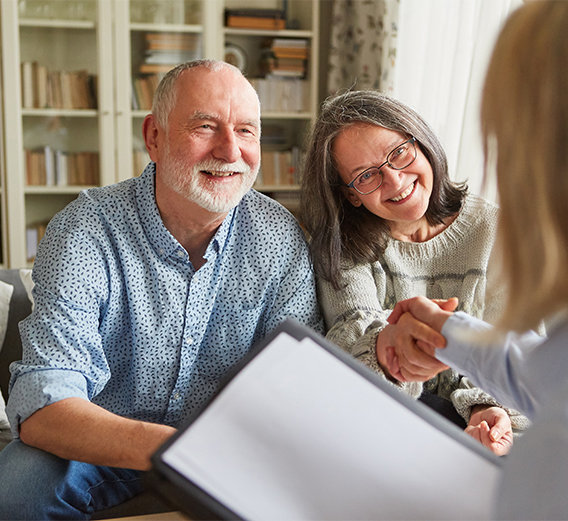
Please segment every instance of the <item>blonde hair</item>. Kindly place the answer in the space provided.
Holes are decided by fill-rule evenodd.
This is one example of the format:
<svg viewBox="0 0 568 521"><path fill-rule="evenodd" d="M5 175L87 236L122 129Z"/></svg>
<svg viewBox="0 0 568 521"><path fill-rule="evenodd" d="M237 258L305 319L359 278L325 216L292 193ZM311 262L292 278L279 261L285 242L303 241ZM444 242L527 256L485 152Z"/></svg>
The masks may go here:
<svg viewBox="0 0 568 521"><path fill-rule="evenodd" d="M498 244L501 250L503 272L508 288L508 303L499 325L502 329L523 331L537 326L540 321L568 306L568 166L566 154L568 147L568 2L541 0L528 2L512 14L502 30L493 53L485 81L481 113L482 128L487 169L496 165L501 214ZM490 165L491 147L495 146L496 164Z"/></svg>

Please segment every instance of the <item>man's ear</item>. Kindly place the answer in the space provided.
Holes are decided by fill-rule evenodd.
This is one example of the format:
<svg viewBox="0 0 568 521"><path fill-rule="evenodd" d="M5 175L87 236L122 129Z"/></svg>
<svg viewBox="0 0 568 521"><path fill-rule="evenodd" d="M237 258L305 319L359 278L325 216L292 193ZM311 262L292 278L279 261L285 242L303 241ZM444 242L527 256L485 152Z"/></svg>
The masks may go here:
<svg viewBox="0 0 568 521"><path fill-rule="evenodd" d="M160 130L156 121L152 114L148 114L145 118L143 122L142 129L145 145L149 155L152 161L156 162L158 157L158 135Z"/></svg>
<svg viewBox="0 0 568 521"><path fill-rule="evenodd" d="M359 197L357 193L353 190L348 188L342 188L342 190L343 194L346 198L353 206L357 207L361 206L362 202Z"/></svg>

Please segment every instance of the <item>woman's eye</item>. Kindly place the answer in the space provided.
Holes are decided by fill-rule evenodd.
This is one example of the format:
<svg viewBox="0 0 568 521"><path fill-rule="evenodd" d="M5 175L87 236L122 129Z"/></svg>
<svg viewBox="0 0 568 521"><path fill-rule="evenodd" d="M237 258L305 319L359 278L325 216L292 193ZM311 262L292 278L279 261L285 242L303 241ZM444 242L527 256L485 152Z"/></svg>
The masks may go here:
<svg viewBox="0 0 568 521"><path fill-rule="evenodd" d="M402 155L406 152L406 146L404 145L395 150L393 154L394 158L395 157Z"/></svg>

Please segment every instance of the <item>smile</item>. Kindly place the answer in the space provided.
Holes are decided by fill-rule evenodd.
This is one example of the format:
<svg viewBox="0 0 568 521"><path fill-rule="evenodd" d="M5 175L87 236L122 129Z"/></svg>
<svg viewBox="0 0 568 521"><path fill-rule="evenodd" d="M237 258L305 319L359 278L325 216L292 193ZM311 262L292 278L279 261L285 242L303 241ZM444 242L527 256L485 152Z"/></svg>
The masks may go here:
<svg viewBox="0 0 568 521"><path fill-rule="evenodd" d="M395 202L399 202L405 199L411 195L416 185L416 181L414 181L409 187L396 197L390 199L390 201Z"/></svg>
<svg viewBox="0 0 568 521"><path fill-rule="evenodd" d="M208 175L215 177L228 177L233 175L238 174L238 172L230 171L212 171L202 170L202 172Z"/></svg>

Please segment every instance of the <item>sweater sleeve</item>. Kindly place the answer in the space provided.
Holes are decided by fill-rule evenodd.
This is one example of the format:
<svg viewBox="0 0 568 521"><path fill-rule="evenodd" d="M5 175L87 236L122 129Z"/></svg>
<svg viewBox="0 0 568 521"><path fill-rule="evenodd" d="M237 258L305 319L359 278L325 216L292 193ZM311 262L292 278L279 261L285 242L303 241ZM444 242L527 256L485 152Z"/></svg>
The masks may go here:
<svg viewBox="0 0 568 521"><path fill-rule="evenodd" d="M385 279L373 265L368 264L357 266L343 272L343 278L344 286L339 290L335 290L327 281L320 279L318 283L319 298L325 320L327 332L326 338L358 359L373 371L383 376L390 382L377 361L375 348L378 334L387 324L387 318L392 310L381 307L381 296L385 291ZM393 384L408 394L416 398L422 393L422 384L418 382Z"/></svg>

